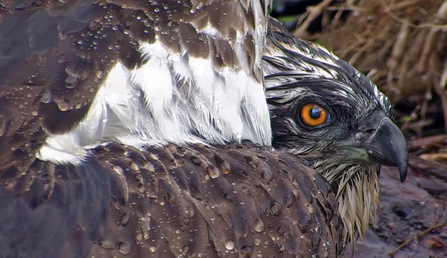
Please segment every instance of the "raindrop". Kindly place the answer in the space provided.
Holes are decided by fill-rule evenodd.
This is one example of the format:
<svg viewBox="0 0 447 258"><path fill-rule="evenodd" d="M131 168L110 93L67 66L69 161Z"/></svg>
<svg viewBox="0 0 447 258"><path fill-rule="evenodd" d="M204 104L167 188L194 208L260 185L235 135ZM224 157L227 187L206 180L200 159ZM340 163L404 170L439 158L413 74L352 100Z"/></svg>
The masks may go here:
<svg viewBox="0 0 447 258"><path fill-rule="evenodd" d="M49 91L45 91L45 93L44 91L41 97L41 101L44 103L49 103L51 100L51 95Z"/></svg>
<svg viewBox="0 0 447 258"><path fill-rule="evenodd" d="M152 253L156 251L157 249L157 247L155 246L150 246L149 249L151 253L152 251Z"/></svg>
<svg viewBox="0 0 447 258"><path fill-rule="evenodd" d="M241 253L246 254L250 254L253 250L254 249L250 246L244 246L240 249Z"/></svg>
<svg viewBox="0 0 447 258"><path fill-rule="evenodd" d="M231 240L226 240L225 242L225 246L227 250L233 250L235 246L233 241Z"/></svg>
<svg viewBox="0 0 447 258"><path fill-rule="evenodd" d="M121 222L119 223L123 226L126 226L128 223L130 219L130 217L129 213L125 213L121 218Z"/></svg>
<svg viewBox="0 0 447 258"><path fill-rule="evenodd" d="M102 79L103 77L103 72L102 71L98 71L96 72L96 76L98 79Z"/></svg>
<svg viewBox="0 0 447 258"><path fill-rule="evenodd" d="M118 248L120 253L125 254L129 254L131 249L131 247L129 243L121 242L120 243Z"/></svg>
<svg viewBox="0 0 447 258"><path fill-rule="evenodd" d="M279 215L281 207L281 204L275 201L273 201L270 206L270 208L272 215L276 215L275 216Z"/></svg>
<svg viewBox="0 0 447 258"><path fill-rule="evenodd" d="M216 164L222 173L225 174L225 175L230 173L231 169L230 164L225 160L219 156L216 155L215 158Z"/></svg>
<svg viewBox="0 0 447 258"><path fill-rule="evenodd" d="M314 213L314 209L313 206L309 206L307 207L308 211L309 214L313 214Z"/></svg>
<svg viewBox="0 0 447 258"><path fill-rule="evenodd" d="M211 177L209 178L215 179L219 177L220 175L219 170L214 166L210 165L207 169L208 175Z"/></svg>
<svg viewBox="0 0 447 258"><path fill-rule="evenodd" d="M69 89L73 89L75 87L78 80L78 78L74 76L70 75L65 79L65 87Z"/></svg>
<svg viewBox="0 0 447 258"><path fill-rule="evenodd" d="M195 156L191 156L190 160L191 160L192 163L198 166L202 165L201 164L201 159Z"/></svg>
<svg viewBox="0 0 447 258"><path fill-rule="evenodd" d="M101 239L100 244L100 246L106 249L113 249L115 247L116 243L113 239Z"/></svg>
<svg viewBox="0 0 447 258"><path fill-rule="evenodd" d="M56 103L61 111L67 111L69 107L69 105L67 101L63 100L61 101Z"/></svg>
<svg viewBox="0 0 447 258"><path fill-rule="evenodd" d="M254 230L257 232L262 232L264 229L264 225L263 221L259 218L255 221Z"/></svg>

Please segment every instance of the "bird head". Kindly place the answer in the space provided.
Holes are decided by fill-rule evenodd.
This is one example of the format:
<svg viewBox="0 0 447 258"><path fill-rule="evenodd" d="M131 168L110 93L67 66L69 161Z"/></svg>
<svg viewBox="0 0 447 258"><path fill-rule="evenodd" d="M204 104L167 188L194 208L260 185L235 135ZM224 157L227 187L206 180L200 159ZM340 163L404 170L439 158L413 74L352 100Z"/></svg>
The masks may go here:
<svg viewBox="0 0 447 258"><path fill-rule="evenodd" d="M346 241L353 240L356 235L363 235L373 214L379 205L379 181L378 176L381 165L396 166L400 173L401 182L405 180L407 173L408 157L406 140L400 130L393 122L391 116L392 105L389 100L369 79L347 63L339 59L322 47L312 43L299 40L292 36L276 20L271 20L263 60L267 101L270 109L273 134L273 146L307 159L315 169L327 179L336 195L340 215L344 224Z"/></svg>

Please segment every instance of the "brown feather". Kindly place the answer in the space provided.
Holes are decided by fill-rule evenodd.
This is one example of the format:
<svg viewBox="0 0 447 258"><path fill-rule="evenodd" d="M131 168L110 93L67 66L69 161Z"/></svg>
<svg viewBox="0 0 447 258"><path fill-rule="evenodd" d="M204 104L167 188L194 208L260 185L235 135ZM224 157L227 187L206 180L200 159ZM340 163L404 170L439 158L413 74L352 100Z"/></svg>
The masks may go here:
<svg viewBox="0 0 447 258"><path fill-rule="evenodd" d="M237 71L241 70L240 60L249 60L245 72L261 81L259 62L255 64L255 57L261 55L260 51L253 46L262 44L262 38L256 39L260 42L252 42L255 31L252 22L254 16L253 7L246 2L234 1L184 1L179 4L177 0L152 0L148 1L126 0L88 0L60 1L56 0L22 1L5 0L0 3L0 84L0 177L15 177L29 167L48 134L60 134L70 131L84 119L97 92L113 65L120 61L129 69L140 66L144 59L138 51L140 42L153 43L157 37L167 49L176 53L184 50L186 56L205 58L213 54L215 71L225 66ZM245 55L238 57L235 51L238 34L246 35L250 46L244 50ZM200 32L208 23L213 25L220 33L217 37Z"/></svg>
<svg viewBox="0 0 447 258"><path fill-rule="evenodd" d="M304 257L317 256L334 257L341 252L340 226L334 194L318 173L304 165L297 157L265 147L253 146L249 144L208 147L201 145L152 147L142 150L113 143L90 150L92 155L79 164L58 164L37 160L35 155L49 133L68 132L84 118L99 87L113 65L120 60L129 69L140 66L144 59L137 52L139 41L152 42L157 38L173 52L183 51L196 58L211 53L220 57L214 68L224 65L236 70L240 68L240 60L247 60L246 72L261 81L262 75L257 58L262 39L254 38L257 19L248 1L182 1L155 0L147 1L125 0L71 1L7 1L0 3L0 119L0 186L2 190L0 197L0 237L0 257L19 255L30 257L223 257L251 257L261 255L265 257ZM248 44L245 55L237 57L235 50L238 35ZM222 36L218 39L200 32L209 21Z"/></svg>
<svg viewBox="0 0 447 258"><path fill-rule="evenodd" d="M61 257L77 254L99 257L240 257L251 257L261 253L265 257L309 257L314 254L323 257L335 257L341 250L340 228L337 222L335 197L326 181L315 171L302 164L301 160L289 154L249 144L208 147L201 145L182 147L171 145L164 147L149 147L144 151L118 144L109 144L92 150L93 156L79 166L54 164L36 160L26 173L34 175L32 182L26 189L20 184L8 191L17 203L28 203L35 213L40 210L58 210L45 216L28 216L26 225L52 223L70 234L45 234L47 245L55 246L52 241L67 243L59 245ZM36 231L29 235L28 228L14 228L1 234L16 234L14 239L26 236L30 240L41 237L48 228L38 226ZM42 255L48 255L45 244L41 244L35 252ZM19 207L8 203L9 210L21 215ZM74 212L71 216L59 217L58 213L70 210ZM6 219L2 214L0 220ZM15 221L8 221L14 225Z"/></svg>

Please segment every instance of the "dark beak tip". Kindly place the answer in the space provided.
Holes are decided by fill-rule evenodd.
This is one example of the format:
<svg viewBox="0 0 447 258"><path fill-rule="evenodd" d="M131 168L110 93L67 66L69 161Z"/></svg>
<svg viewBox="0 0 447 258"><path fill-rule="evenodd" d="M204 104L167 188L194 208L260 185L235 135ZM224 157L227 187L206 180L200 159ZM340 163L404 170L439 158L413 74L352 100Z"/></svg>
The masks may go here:
<svg viewBox="0 0 447 258"><path fill-rule="evenodd" d="M408 152L408 146L406 143L405 139L402 134L402 137L404 142L404 146L405 146L402 151L398 157L396 157L396 163L400 174L400 178L401 182L404 182L406 180L408 171L408 161L409 157Z"/></svg>
<svg viewBox="0 0 447 258"><path fill-rule="evenodd" d="M403 182L406 180L408 171L408 153L407 151L405 157L399 165L398 163L398 168L400 175L400 181Z"/></svg>
<svg viewBox="0 0 447 258"><path fill-rule="evenodd" d="M406 180L408 167L408 147L405 138L399 128L392 121L386 118L382 122L372 140L369 144L375 155L373 155L373 160L383 165L394 166L398 168L401 182L403 182Z"/></svg>
<svg viewBox="0 0 447 258"><path fill-rule="evenodd" d="M400 179L401 182L404 182L406 180L407 176L407 166L402 166L404 167L399 167Z"/></svg>

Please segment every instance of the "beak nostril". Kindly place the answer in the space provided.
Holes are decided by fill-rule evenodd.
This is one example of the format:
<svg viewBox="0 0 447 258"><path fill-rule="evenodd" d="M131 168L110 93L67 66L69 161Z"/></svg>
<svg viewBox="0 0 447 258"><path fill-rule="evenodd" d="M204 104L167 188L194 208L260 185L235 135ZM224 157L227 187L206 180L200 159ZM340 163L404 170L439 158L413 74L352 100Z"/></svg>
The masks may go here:
<svg viewBox="0 0 447 258"><path fill-rule="evenodd" d="M378 125L376 129L364 129L356 133L354 137L356 141L351 147L362 149L364 155L367 155L367 161L382 165L398 167L402 183L406 178L408 165L408 147L405 138L398 127L388 118L384 118ZM363 157L357 153L351 157L362 159Z"/></svg>
<svg viewBox="0 0 447 258"><path fill-rule="evenodd" d="M355 140L359 142L361 142L366 141L373 133L374 135L375 129L367 129L369 130L364 130L355 134Z"/></svg>
<svg viewBox="0 0 447 258"><path fill-rule="evenodd" d="M370 135L373 134L376 130L377 129L369 129L364 132Z"/></svg>

